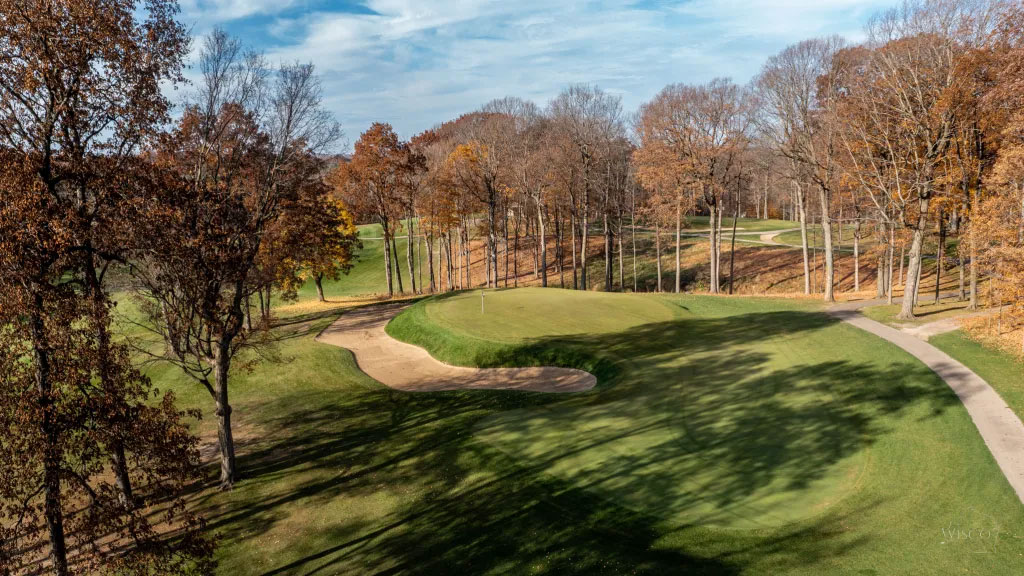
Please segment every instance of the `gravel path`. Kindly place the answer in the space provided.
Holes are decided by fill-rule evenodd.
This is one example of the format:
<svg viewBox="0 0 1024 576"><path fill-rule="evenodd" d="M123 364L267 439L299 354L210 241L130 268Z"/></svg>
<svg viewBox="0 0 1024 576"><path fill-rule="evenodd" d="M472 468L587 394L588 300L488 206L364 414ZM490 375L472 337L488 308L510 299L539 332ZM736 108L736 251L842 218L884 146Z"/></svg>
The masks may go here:
<svg viewBox="0 0 1024 576"><path fill-rule="evenodd" d="M994 458L1022 502L1024 502L1024 425L998 394L979 376L962 364L920 338L870 319L859 313L860 308L884 303L883 299L838 304L829 309L829 314L846 322L895 344L923 362L944 380L954 391L963 403Z"/></svg>
<svg viewBox="0 0 1024 576"><path fill-rule="evenodd" d="M792 246L790 245L781 243L776 240L776 237L784 233L798 231L800 231L800 228L792 228L794 229L779 230L767 232L760 234L759 238L762 243L771 245L788 246Z"/></svg>
<svg viewBox="0 0 1024 576"><path fill-rule="evenodd" d="M387 334L385 328L388 322L408 305L399 303L365 307L348 311L316 337L317 341L349 349L353 354L360 369L384 385L395 389L420 392L471 389L499 389L546 392L573 392L589 390L596 385L596 377L584 371L557 367L493 368L484 369L452 366L438 361L422 348L396 340Z"/></svg>

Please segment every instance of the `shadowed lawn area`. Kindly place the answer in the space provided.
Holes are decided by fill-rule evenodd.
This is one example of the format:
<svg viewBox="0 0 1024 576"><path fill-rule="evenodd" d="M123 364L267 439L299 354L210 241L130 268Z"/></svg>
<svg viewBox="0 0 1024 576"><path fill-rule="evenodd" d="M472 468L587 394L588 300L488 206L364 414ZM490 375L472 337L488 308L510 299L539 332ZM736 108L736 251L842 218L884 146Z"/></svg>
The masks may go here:
<svg viewBox="0 0 1024 576"><path fill-rule="evenodd" d="M490 416L474 426L475 437L523 467L573 485L651 519L661 532L656 547L718 550L744 570L843 573L932 571L935 561L944 569L1003 573L998 561L965 557L943 542L941 528L957 522L962 508L988 511L1009 534L1019 535L1023 512L955 397L931 372L896 349L846 325L834 324L807 303L691 297L662 298L524 290L490 293L481 317L478 295L466 294L425 301L399 317L388 328L393 335L423 345L444 361L480 365L571 363L598 372L601 384L592 392ZM810 563L733 549L739 539L754 547L777 537L786 540L782 549L816 551L821 557ZM628 310L619 332L584 330L589 306L606 327L614 300ZM673 318L647 323L637 322L637 301L653 316L666 304L677 306ZM1021 543L1009 537L1005 559L1017 566ZM551 337L535 318L552 318L561 333ZM975 463L950 471L948 461ZM500 341L492 336L494 322L500 323Z"/></svg>
<svg viewBox="0 0 1024 576"><path fill-rule="evenodd" d="M988 382L1019 417L1024 419L1024 362L1008 353L985 346L969 337L965 332L958 330L953 332L934 336L929 339L930 343L965 365Z"/></svg>
<svg viewBox="0 0 1024 576"><path fill-rule="evenodd" d="M451 362L482 365L556 364L584 368L598 375L600 385L591 392L569 395L493 391L408 393L383 388L359 372L348 352L312 340L342 309L296 314L282 307L276 361L234 371L232 385L242 479L232 493L217 492L213 477L191 497L222 537L219 574L616 574L631 573L780 574L1019 573L1024 514L955 397L935 376L896 348L819 314L816 304L793 301L575 293L551 288L487 292L483 319L478 290L421 302L396 319L388 329ZM168 368L150 371L160 387L175 389L183 406L200 406L206 416L198 428L208 444L216 438L209 397ZM971 553L990 542L944 540L943 529L978 525L1000 536L991 554Z"/></svg>

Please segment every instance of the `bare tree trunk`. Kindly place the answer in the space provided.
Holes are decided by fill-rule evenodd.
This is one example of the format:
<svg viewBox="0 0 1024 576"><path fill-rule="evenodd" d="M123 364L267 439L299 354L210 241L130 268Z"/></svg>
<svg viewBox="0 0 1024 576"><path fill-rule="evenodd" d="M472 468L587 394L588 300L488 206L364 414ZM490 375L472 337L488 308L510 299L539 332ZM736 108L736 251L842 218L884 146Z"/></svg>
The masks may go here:
<svg viewBox="0 0 1024 576"><path fill-rule="evenodd" d="M808 238L807 221L805 203L802 187L798 182L794 181L796 192L795 198L797 205L797 210L800 224L804 275L804 294L810 295L811 291L811 286L810 265L808 249Z"/></svg>
<svg viewBox="0 0 1024 576"><path fill-rule="evenodd" d="M830 211L829 195L823 186L819 186L821 209L821 220L824 250L824 302L835 302L834 291L834 280L835 276L834 263L834 254L832 242L832 225Z"/></svg>
<svg viewBox="0 0 1024 576"><path fill-rule="evenodd" d="M314 273L313 276L314 282L316 289L319 302L326 302L325 298L324 293L322 282L323 278L323 274L319 273Z"/></svg>
<svg viewBox="0 0 1024 576"><path fill-rule="evenodd" d="M454 281L455 289L460 289L462 284L461 254L460 239L461 230L457 228L455 231L454 244L449 248L454 252L449 255L454 258L452 270ZM448 241L451 242L451 237Z"/></svg>
<svg viewBox="0 0 1024 576"><path fill-rule="evenodd" d="M527 235L533 239L532 244L532 256L534 275L533 273L534 280L540 279L541 275L540 262L540 251L541 247L538 239L536 236L536 231L530 231L531 222L527 222Z"/></svg>
<svg viewBox="0 0 1024 576"><path fill-rule="evenodd" d="M407 228L407 263L412 293L416 294L418 293L414 266L414 231L415 231L413 218L410 212L407 219L408 224Z"/></svg>
<svg viewBox="0 0 1024 576"><path fill-rule="evenodd" d="M963 258L958 253L958 266L959 280L958 301L963 302L966 298L965 269ZM958 252L960 246L958 244Z"/></svg>
<svg viewBox="0 0 1024 576"><path fill-rule="evenodd" d="M941 208L938 215L939 221L939 235L937 251L936 268L936 283L934 292L935 296L934 301L936 305L941 303L941 278L944 255L945 234L944 215Z"/></svg>
<svg viewBox="0 0 1024 576"><path fill-rule="evenodd" d="M765 170L764 177L763 193L764 203L763 208L764 206L763 216L760 216L764 219L768 219L768 206L769 184L769 178L770 170ZM759 213L760 211L760 205L759 207Z"/></svg>
<svg viewBox="0 0 1024 576"><path fill-rule="evenodd" d="M717 261L716 252L716 239L715 235L716 225L716 208L714 204L709 204L709 255L710 261L709 268L710 272L709 285L709 292L713 294L717 292L716 283L717 275L716 265Z"/></svg>
<svg viewBox="0 0 1024 576"><path fill-rule="evenodd" d="M676 220L675 255L675 284L674 293L681 293L681 223L682 219L681 208L681 201L680 194L676 194Z"/></svg>
<svg viewBox="0 0 1024 576"><path fill-rule="evenodd" d="M635 215L636 211L635 206L635 185L631 185L631 231L632 253L633 283L633 291L637 292L638 288L637 267L636 231L636 222Z"/></svg>
<svg viewBox="0 0 1024 576"><path fill-rule="evenodd" d="M43 478L44 512L50 547L49 557L56 575L65 576L69 575L63 520L63 512L61 502L60 469L60 450L57 427L53 420L53 401L51 396L52 388L49 343L45 333L45 328L42 313L44 302L42 296L38 294L34 296L34 305L30 317L30 331L35 367L35 384L42 410L39 422L41 433L46 442L43 457Z"/></svg>
<svg viewBox="0 0 1024 576"><path fill-rule="evenodd" d="M434 262L434 253L435 239L434 235L433 224L431 224L426 241L428 264L428 273L429 291L431 294L435 293L437 287L437 283L435 275ZM440 254L438 254L438 258L440 261Z"/></svg>
<svg viewBox="0 0 1024 576"><path fill-rule="evenodd" d="M722 224L724 213L724 207L719 205L716 228L716 242L715 281L716 293L721 293L721 278L722 244L723 240L722 229L723 229Z"/></svg>
<svg viewBox="0 0 1024 576"><path fill-rule="evenodd" d="M584 194L581 217L580 273L580 285L582 290L589 290L587 275L587 260L589 225L589 181L585 181Z"/></svg>
<svg viewBox="0 0 1024 576"><path fill-rule="evenodd" d="M453 262L453 258L454 254L452 242L452 231L449 229L443 241L445 251L447 287L449 292L455 289L454 275L456 268Z"/></svg>
<svg viewBox="0 0 1024 576"><path fill-rule="evenodd" d="M887 291L887 286L885 258L885 251L884 248L878 255L876 266L877 265L876 297L880 299L884 297ZM879 223L878 235L879 243L884 245L887 241L886 222Z"/></svg>
<svg viewBox="0 0 1024 576"><path fill-rule="evenodd" d="M230 342L222 341L217 345L214 362L216 416L218 420L218 437L220 452L220 489L231 489L237 478L236 473L236 463L231 422L231 408L228 395L228 376L230 364Z"/></svg>
<svg viewBox="0 0 1024 576"><path fill-rule="evenodd" d="M623 242L622 219L622 214L620 210L618 221L618 233L617 237L618 243L618 255L619 277L619 290L625 292L624 275L624 257Z"/></svg>
<svg viewBox="0 0 1024 576"><path fill-rule="evenodd" d="M889 232L889 240L887 248L887 279L886 283L887 297L887 302L890 306L893 302L894 283L893 281L894 263L894 257L895 247L894 243L895 237L895 226L891 226Z"/></svg>
<svg viewBox="0 0 1024 576"><path fill-rule="evenodd" d="M972 225L969 229L970 255L970 264L969 269L970 285L969 310L977 310L979 301L978 294L978 278L977 261L978 257L977 248L977 236ZM972 207L977 207L980 203L980 185L974 188Z"/></svg>
<svg viewBox="0 0 1024 576"><path fill-rule="evenodd" d="M842 258L843 244L844 228L845 226L843 216L843 204L840 200L838 222L837 221L838 228L837 234L838 238L836 249L836 274L839 279L839 288L841 288L843 277L843 267Z"/></svg>
<svg viewBox="0 0 1024 576"><path fill-rule="evenodd" d="M739 213L739 202L737 197L734 212L734 216L732 229L730 255L729 292L730 295L734 293L734 278L735 248L737 224Z"/></svg>
<svg viewBox="0 0 1024 576"><path fill-rule="evenodd" d="M1021 200L1020 213L1020 217L1018 225L1018 243L1024 243L1024 183L1021 183L1019 187Z"/></svg>
<svg viewBox="0 0 1024 576"><path fill-rule="evenodd" d="M512 259L513 267L513 279L514 287L518 287L518 280L519 274L518 270L519 254L520 229L523 218L522 210L515 211L514 226L513 255Z"/></svg>
<svg viewBox="0 0 1024 576"><path fill-rule="evenodd" d="M493 248L489 245L485 245L484 250L485 278L485 287L491 287L492 285L497 288L498 278L496 277L496 273L492 273L492 256L496 261L496 256Z"/></svg>
<svg viewBox="0 0 1024 576"><path fill-rule="evenodd" d="M245 307L245 316L246 328L251 331L253 328L251 310L252 306L251 299L251 294L247 294L245 300L246 300Z"/></svg>
<svg viewBox="0 0 1024 576"><path fill-rule="evenodd" d="M656 254L657 272L656 270L657 277L656 292L662 292L662 266L661 259L660 224L656 219L655 224L655 234Z"/></svg>
<svg viewBox="0 0 1024 576"><path fill-rule="evenodd" d="M858 214L857 220L855 221L854 238L854 291L859 293L860 287L860 253L859 246L861 231L861 222Z"/></svg>
<svg viewBox="0 0 1024 576"><path fill-rule="evenodd" d="M582 289L578 280L577 263L577 228L574 214L570 214L571 249L572 257L573 282L573 289L576 290Z"/></svg>
<svg viewBox="0 0 1024 576"><path fill-rule="evenodd" d="M387 222L382 220L382 232L384 247L384 255L385 273L387 290L387 294L389 298L393 297L394 293L392 269L391 257L390 232ZM262 294L261 299L262 302Z"/></svg>
<svg viewBox="0 0 1024 576"><path fill-rule="evenodd" d="M611 292L613 288L613 283L614 273L612 260L613 244L612 230L609 224L607 205L603 214L604 251L605 253L605 292Z"/></svg>
<svg viewBox="0 0 1024 576"><path fill-rule="evenodd" d="M537 206L537 220L540 248L541 287L548 287L547 262L546 231L545 227L544 208L543 202L538 197Z"/></svg>
<svg viewBox="0 0 1024 576"><path fill-rule="evenodd" d="M905 276L906 248L905 243L902 243L901 248L901 252L899 270L899 284L905 288L906 285Z"/></svg>
<svg viewBox="0 0 1024 576"><path fill-rule="evenodd" d="M917 274L917 284L918 288L913 294L913 300L915 309L919 305L920 291L921 281L923 269L923 265L918 267Z"/></svg>
<svg viewBox="0 0 1024 576"><path fill-rule="evenodd" d="M497 206L496 192L492 189L489 194L490 199L488 216L489 220L488 251L487 255L490 259L485 265L488 269L488 286L498 287L499 274L498 269L497 240L497 222L496 218Z"/></svg>
<svg viewBox="0 0 1024 576"><path fill-rule="evenodd" d="M560 288L565 288L564 267L564 260L563 237L564 224L561 218L560 210L556 207L555 215L556 253L557 271L559 275Z"/></svg>
<svg viewBox="0 0 1024 576"><path fill-rule="evenodd" d="M921 271L923 242L925 229L927 222L927 215L929 202L929 198L920 198L919 203L919 212L916 225L913 231L913 238L909 255L908 279L901 310L897 318L904 320L911 320L915 319L914 310L914 304L917 296Z"/></svg>
<svg viewBox="0 0 1024 576"><path fill-rule="evenodd" d="M504 268L503 283L506 288L508 287L510 264L509 244L508 223L508 211L507 206L503 210L503 234Z"/></svg>
<svg viewBox="0 0 1024 576"><path fill-rule="evenodd" d="M812 292L816 292L818 289L818 277L817 256L818 254L816 240L816 231L812 228L810 231L810 236L811 264L811 282ZM810 224L813 226L813 219Z"/></svg>
<svg viewBox="0 0 1024 576"><path fill-rule="evenodd" d="M404 290L399 260L395 235L392 233L391 240L391 246L394 263L394 273L397 280L398 290L399 292L404 294Z"/></svg>

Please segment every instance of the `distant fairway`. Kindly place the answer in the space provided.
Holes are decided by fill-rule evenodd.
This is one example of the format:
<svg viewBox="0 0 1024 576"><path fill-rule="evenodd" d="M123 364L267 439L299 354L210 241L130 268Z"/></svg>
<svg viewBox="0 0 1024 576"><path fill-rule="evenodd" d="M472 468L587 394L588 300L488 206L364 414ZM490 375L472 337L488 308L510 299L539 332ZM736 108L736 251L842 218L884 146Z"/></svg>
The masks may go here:
<svg viewBox="0 0 1024 576"><path fill-rule="evenodd" d="M324 280L325 299L336 300L352 297L386 293L386 287L384 265L384 249L380 224L369 224L357 227L363 248L357 251L352 270L346 275L341 275L339 280ZM396 244L403 283L406 290L410 290L411 286L407 267L407 238L396 238ZM308 300L316 299L316 290L313 281L308 281L299 289L299 300ZM428 281L427 256L425 249L422 255L423 277L424 282ZM403 227L398 234L404 237L407 233L407 229ZM419 275L419 263L414 260L414 268ZM417 244L414 248L418 256L421 245ZM397 293L398 286L396 277L395 288Z"/></svg>

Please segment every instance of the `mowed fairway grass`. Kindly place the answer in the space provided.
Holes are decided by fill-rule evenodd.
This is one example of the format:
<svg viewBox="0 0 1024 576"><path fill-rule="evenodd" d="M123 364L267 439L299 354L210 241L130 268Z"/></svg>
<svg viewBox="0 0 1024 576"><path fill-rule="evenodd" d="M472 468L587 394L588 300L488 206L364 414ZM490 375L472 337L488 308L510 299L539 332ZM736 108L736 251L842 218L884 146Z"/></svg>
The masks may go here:
<svg viewBox="0 0 1024 576"><path fill-rule="evenodd" d="M231 374L241 480L231 492L216 491L212 464L209 482L190 497L221 538L219 574L624 574L637 573L774 574L1020 574L1023 563L1024 512L955 397L928 369L882 341L830 320L814 304L797 301L584 293L550 289L487 291L481 316L479 290L425 300L411 307L388 326L393 335L426 347L448 362L482 366L552 364L583 368L597 374L600 384L590 392L566 395L492 391L408 393L387 389L360 373L348 351L315 342L313 337L345 309L280 308L275 358ZM177 391L180 406L202 408L205 418L196 425L209 447L216 437L211 402L206 393L165 366L150 370L159 388Z"/></svg>
<svg viewBox="0 0 1024 576"><path fill-rule="evenodd" d="M486 293L483 315L478 292L438 298L415 305L388 326L392 335L428 348L436 357L454 363L486 366L560 363L594 370L601 382L593 392L559 397L481 418L472 428L476 449L502 455L512 478L526 477L563 487L550 497L552 507L566 494L583 494L593 502L585 507L566 506L548 541L544 527L529 524L537 539L527 547L551 545L560 570L586 571L603 566L582 549L566 550L556 533L575 524L611 531L609 542L592 544L622 571L630 564L656 572L693 564L714 572L891 574L938 573L1017 574L1024 566L1024 512L956 398L935 375L900 350L821 314L816 305L793 301L683 297L651 297L524 289ZM953 530L971 526L992 531L989 542L956 539ZM608 552L613 545L630 549L626 558ZM509 513L518 518L523 508L511 502Z"/></svg>

